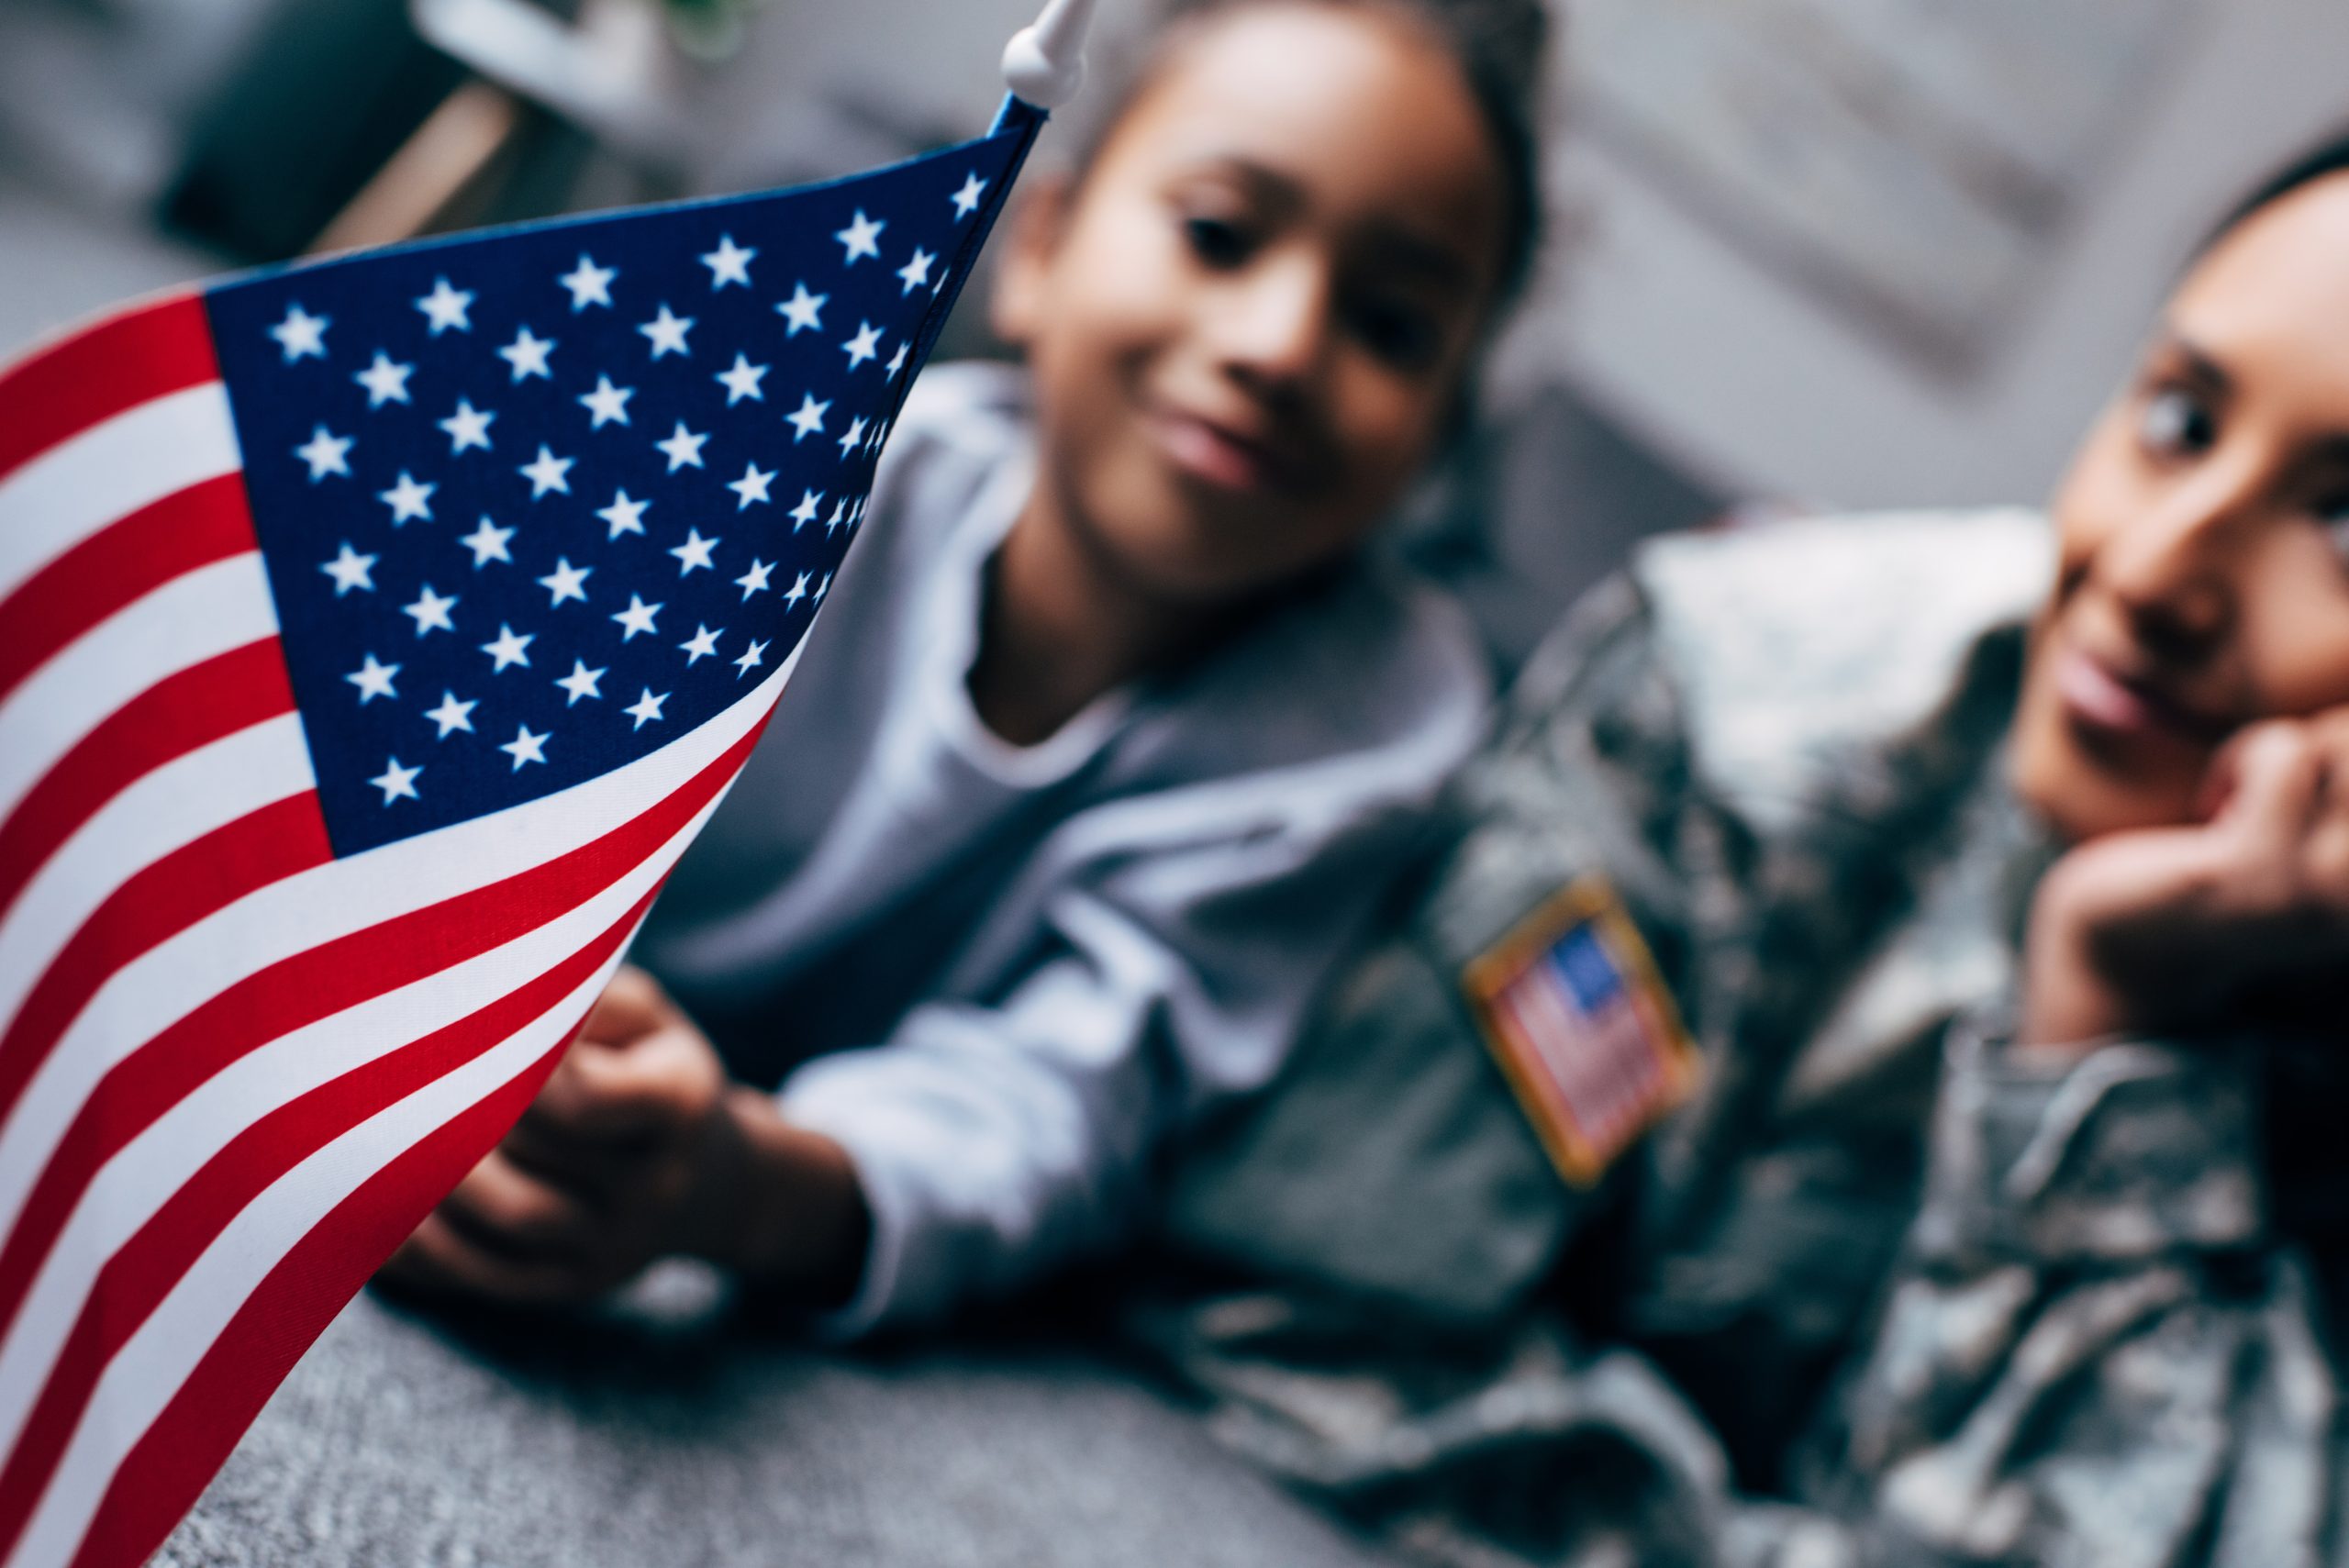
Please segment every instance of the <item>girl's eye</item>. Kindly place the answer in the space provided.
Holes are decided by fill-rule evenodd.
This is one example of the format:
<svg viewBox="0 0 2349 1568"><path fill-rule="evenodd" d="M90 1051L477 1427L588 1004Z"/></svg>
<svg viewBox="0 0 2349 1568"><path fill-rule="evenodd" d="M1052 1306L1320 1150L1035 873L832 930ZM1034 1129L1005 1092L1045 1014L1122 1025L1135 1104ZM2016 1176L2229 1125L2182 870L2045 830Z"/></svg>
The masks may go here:
<svg viewBox="0 0 2349 1568"><path fill-rule="evenodd" d="M2329 499L2313 508L2316 519L2324 531L2336 554L2345 565L2349 565L2349 495L2340 495Z"/></svg>
<svg viewBox="0 0 2349 1568"><path fill-rule="evenodd" d="M1252 250L1252 237L1236 223L1225 219L1203 216L1190 216L1182 220L1186 239L1195 257L1209 268L1223 270L1238 266L1245 261Z"/></svg>
<svg viewBox="0 0 2349 1568"><path fill-rule="evenodd" d="M1433 315L1423 308L1403 302L1368 300L1356 303L1347 314L1353 332L1375 357L1401 370L1419 370L1433 361L1440 343L1440 331Z"/></svg>
<svg viewBox="0 0 2349 1568"><path fill-rule="evenodd" d="M2209 451L2217 439L2218 428L2215 414L2200 398L2180 386L2158 389L2146 400L2140 417L2139 436L2142 445L2150 452L2167 457L2194 456Z"/></svg>

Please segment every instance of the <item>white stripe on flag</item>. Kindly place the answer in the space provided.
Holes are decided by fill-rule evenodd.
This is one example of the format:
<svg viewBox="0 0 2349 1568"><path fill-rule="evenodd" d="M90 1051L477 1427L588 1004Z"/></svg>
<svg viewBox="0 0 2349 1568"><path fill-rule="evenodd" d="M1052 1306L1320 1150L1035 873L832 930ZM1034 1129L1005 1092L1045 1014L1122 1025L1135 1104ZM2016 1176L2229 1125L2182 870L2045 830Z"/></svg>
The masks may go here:
<svg viewBox="0 0 2349 1568"><path fill-rule="evenodd" d="M71 749L127 703L180 670L276 633L278 627L261 555L250 552L204 565L164 584L92 628L34 671L0 706L0 733L8 739L0 754L0 821Z"/></svg>
<svg viewBox="0 0 2349 1568"><path fill-rule="evenodd" d="M595 976L516 1035L371 1118L312 1155L250 1204L204 1253L110 1363L9 1563L10 1567L67 1562L85 1532L117 1468L192 1373L239 1308L282 1257L364 1182L440 1126L526 1072L577 1023L620 962L617 952Z"/></svg>
<svg viewBox="0 0 2349 1568"><path fill-rule="evenodd" d="M28 884L14 906L0 914L0 1032L11 1023L33 984L94 911L143 868L262 805L304 793L315 786L299 717L290 711L199 748L146 773L105 805L64 841Z"/></svg>
<svg viewBox="0 0 2349 1568"><path fill-rule="evenodd" d="M44 453L0 483L0 599L72 547L125 517L188 487L240 468L239 450L225 386L216 380L155 399L101 422Z"/></svg>
<svg viewBox="0 0 2349 1568"><path fill-rule="evenodd" d="M777 699L796 662L796 656L748 696L661 750L558 794L306 871L270 884L159 944L113 973L50 1051L0 1130L0 1231L13 1224L28 1189L92 1089L114 1066L159 1033L245 976L318 945L518 874L619 828L674 792L750 732Z"/></svg>
<svg viewBox="0 0 2349 1568"><path fill-rule="evenodd" d="M12 1329L0 1342L0 1453L13 1444L102 1267L219 1150L273 1111L312 1089L495 1004L584 949L654 887L714 810L714 803L606 890L510 942L395 991L389 992L281 1037L213 1077L119 1151L92 1184L55 1242Z"/></svg>

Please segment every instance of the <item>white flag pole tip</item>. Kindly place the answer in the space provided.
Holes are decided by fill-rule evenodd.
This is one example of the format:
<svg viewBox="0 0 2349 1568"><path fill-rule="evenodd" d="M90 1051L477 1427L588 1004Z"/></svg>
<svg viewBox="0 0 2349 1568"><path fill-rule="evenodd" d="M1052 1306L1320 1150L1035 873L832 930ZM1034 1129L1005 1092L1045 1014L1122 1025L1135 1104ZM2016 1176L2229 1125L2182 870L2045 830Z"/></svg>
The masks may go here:
<svg viewBox="0 0 2349 1568"><path fill-rule="evenodd" d="M1071 101L1081 88L1085 72L1084 46L1096 0L1050 0L1037 22L1014 36L1003 57L1003 73L1010 91L1026 103L1046 110L1057 109Z"/></svg>

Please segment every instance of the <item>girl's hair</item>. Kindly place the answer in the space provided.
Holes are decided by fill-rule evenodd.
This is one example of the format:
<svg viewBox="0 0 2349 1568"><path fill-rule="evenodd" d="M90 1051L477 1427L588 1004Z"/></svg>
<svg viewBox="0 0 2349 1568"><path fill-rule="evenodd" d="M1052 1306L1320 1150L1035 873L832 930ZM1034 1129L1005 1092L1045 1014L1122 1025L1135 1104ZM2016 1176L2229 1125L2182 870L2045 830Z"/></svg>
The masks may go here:
<svg viewBox="0 0 2349 1568"><path fill-rule="evenodd" d="M1311 5L1386 14L1419 26L1454 59L1483 117L1500 165L1508 205L1499 297L1505 303L1516 294L1530 271L1543 231L1544 203L1540 164L1542 93L1551 29L1544 0L1158 0L1152 17L1139 36L1110 54L1104 91L1087 96L1094 109L1075 126L1073 174L1080 185L1104 145L1185 34L1218 17L1264 5Z"/></svg>
<svg viewBox="0 0 2349 1568"><path fill-rule="evenodd" d="M2242 224L2268 206L2305 186L2337 173L2349 172L2349 129L2343 129L2301 154L2271 174L2236 205L2207 236L2196 254L2206 253Z"/></svg>

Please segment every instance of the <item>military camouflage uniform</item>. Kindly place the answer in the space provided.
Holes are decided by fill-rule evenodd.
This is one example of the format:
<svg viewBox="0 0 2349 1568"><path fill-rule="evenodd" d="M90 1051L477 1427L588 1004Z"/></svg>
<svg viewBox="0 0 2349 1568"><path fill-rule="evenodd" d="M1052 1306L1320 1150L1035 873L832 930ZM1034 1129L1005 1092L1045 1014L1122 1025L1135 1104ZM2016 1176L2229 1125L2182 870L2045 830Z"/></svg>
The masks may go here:
<svg viewBox="0 0 2349 1568"><path fill-rule="evenodd" d="M2262 1088L2301 1072L2292 1143L2324 1166L2330 1059L2267 1042L2114 1040L2062 1071L2010 1053L2000 1032L2028 893L2054 851L2008 791L2004 753L2031 613L2051 578L2049 530L2034 515L2006 513L1811 522L1660 542L1581 608L1523 677L1499 735L1462 784L1463 836L1326 1000L1290 1078L1185 1162L1165 1224L1197 1272L1139 1315L1140 1329L1237 1447L1411 1556L1442 1565L1959 1562L2298 1564L2338 1562L2336 1400L2310 1260L2349 1254L2339 1190L2295 1176L2289 1215L2266 1195L2285 1152ZM1599 873L1650 945L1705 1062L1701 1087L1586 1191L1559 1180L1481 1043L1458 985L1462 970L1559 888Z"/></svg>

